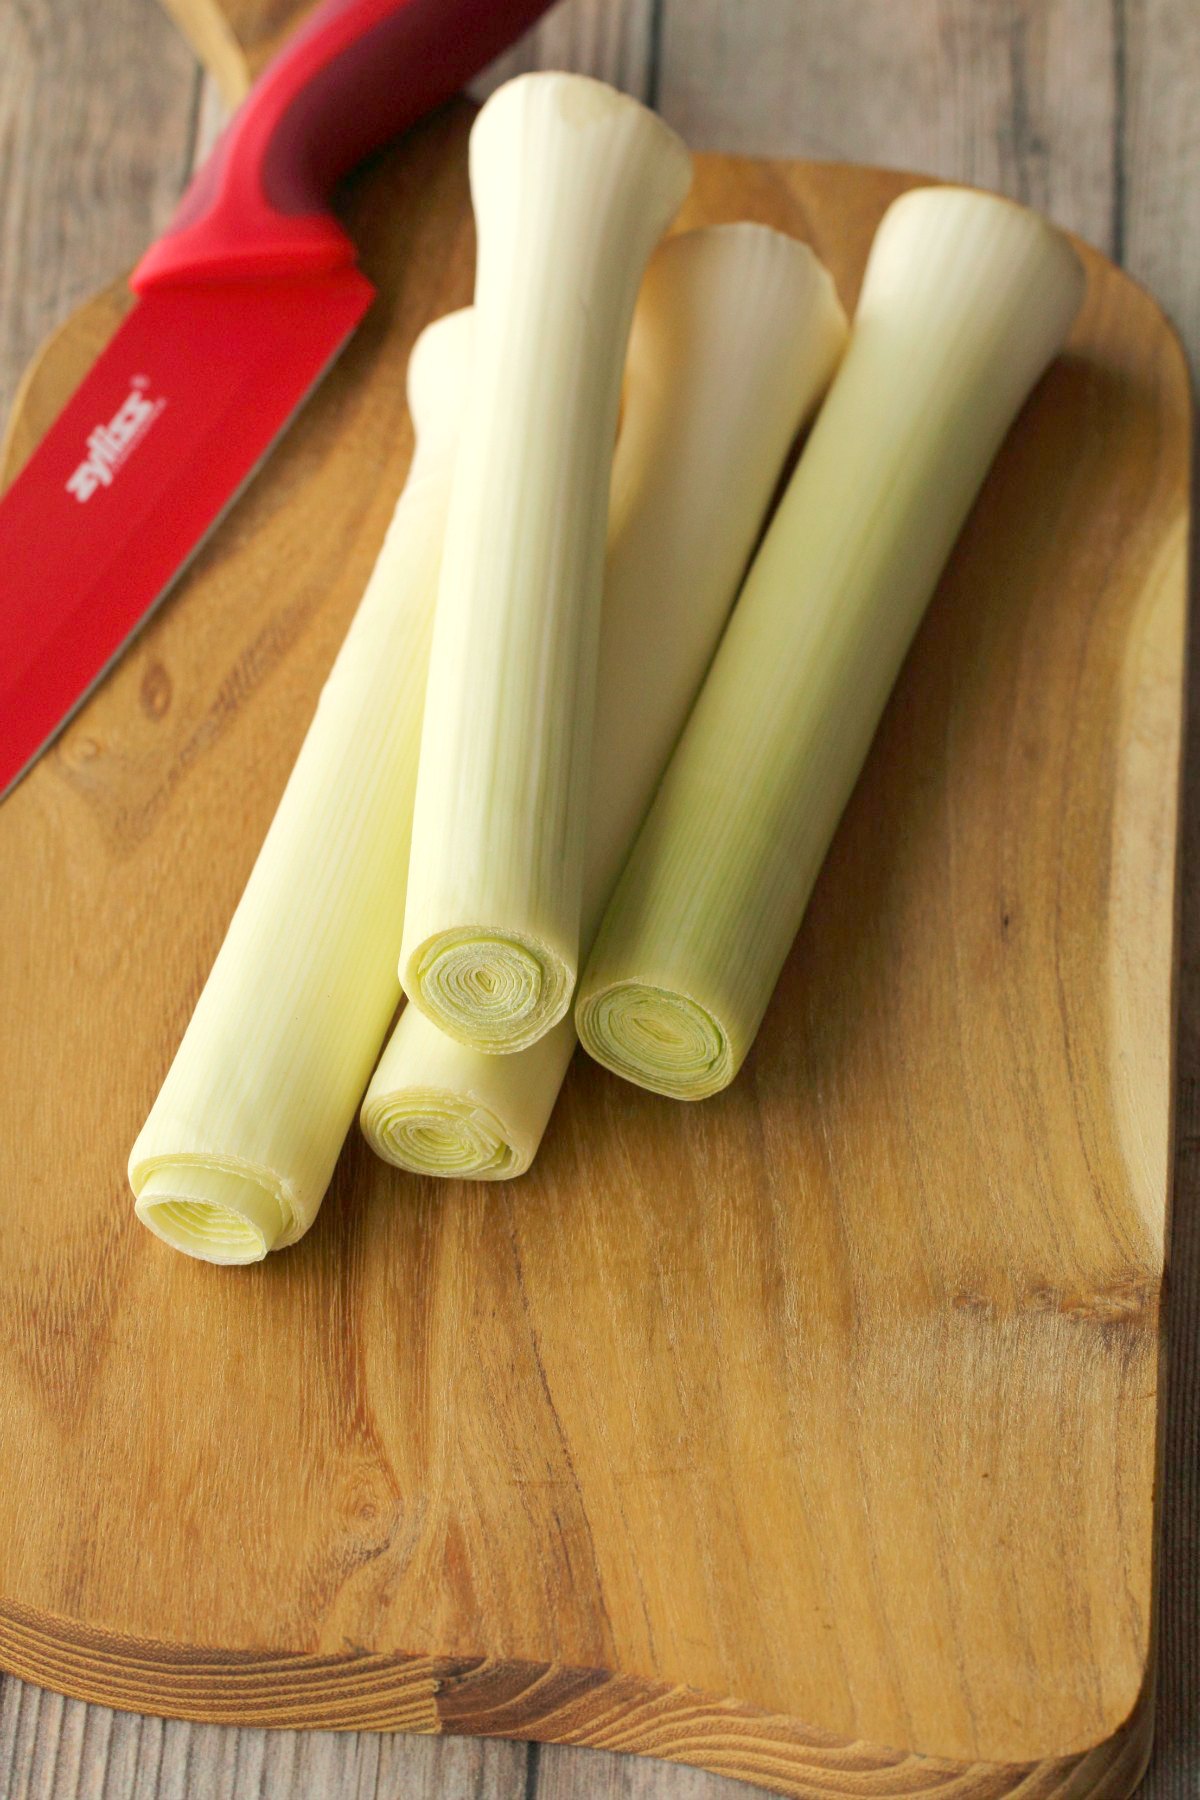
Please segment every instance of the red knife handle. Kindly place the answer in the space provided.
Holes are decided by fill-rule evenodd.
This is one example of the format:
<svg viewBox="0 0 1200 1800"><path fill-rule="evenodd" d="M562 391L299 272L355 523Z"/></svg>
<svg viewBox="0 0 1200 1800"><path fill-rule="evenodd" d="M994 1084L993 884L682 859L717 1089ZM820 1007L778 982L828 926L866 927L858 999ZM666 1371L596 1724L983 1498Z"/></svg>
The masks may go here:
<svg viewBox="0 0 1200 1800"><path fill-rule="evenodd" d="M356 256L352 242L327 208L328 198L339 176L453 94L545 11L551 0L326 0L264 71L185 193L167 231L137 265L130 282L137 292L185 282L313 273L351 264Z"/></svg>

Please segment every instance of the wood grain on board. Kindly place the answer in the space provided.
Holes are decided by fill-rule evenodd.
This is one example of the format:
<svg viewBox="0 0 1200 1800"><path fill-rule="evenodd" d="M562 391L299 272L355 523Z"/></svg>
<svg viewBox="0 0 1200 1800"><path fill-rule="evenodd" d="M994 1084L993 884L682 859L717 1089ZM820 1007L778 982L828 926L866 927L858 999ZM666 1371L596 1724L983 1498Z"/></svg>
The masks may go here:
<svg viewBox="0 0 1200 1800"><path fill-rule="evenodd" d="M888 0L865 0L833 19L785 0L754 0L734 32L700 6L693 32L680 31L685 6L672 0L657 43L643 0L567 0L511 63L583 67L659 100L670 118L707 144L854 158L866 154L1031 195L1055 217L1083 228L1152 283L1195 350L1200 348L1200 187L1189 178L1197 148L1191 96L1200 73L1200 19L1185 0L1122 0L1079 17L1066 63L1057 0L967 0L894 9ZM0 20L0 123L7 149L0 319L0 399L40 331L100 274L130 260L170 210L172 181L148 183L172 151L164 120L174 116L185 146L175 183L183 178L195 80L142 0L109 0L102 45L120 53L123 81L98 80L95 32L59 16L55 0L23 0ZM13 1796L149 1795L240 1796L256 1783L269 1795L439 1793L550 1797L733 1796L732 1783L697 1772L556 1746L534 1747L528 1771L523 1746L487 1745L510 1758L478 1770L469 1741L441 1740L435 1778L419 1738L277 1733L146 1720L62 1699L0 1678L0 1791ZM1200 1033L1200 808L1192 775L1186 817L1178 1164L1164 1519L1158 1743L1146 1800L1191 1800L1200 1763L1200 1726L1193 1698L1200 1660L1200 1465L1195 1456L1200 1368L1200 1208L1196 1207ZM888 48L908 76L890 85L868 54L901 10L906 20ZM790 43L794 81L780 80L780 44L797 16L806 23ZM740 91L751 126L735 139L729 116L729 92ZM1112 230L1100 233L1095 224L1109 183L1114 190ZM1187 767L1200 770L1200 741L1192 742ZM135 173L123 146L146 152ZM1089 217L1071 197L1093 195Z"/></svg>
<svg viewBox="0 0 1200 1800"><path fill-rule="evenodd" d="M0 1454L40 1505L0 1511L0 1655L10 1668L81 1697L218 1722L392 1727L566 1740L677 1758L802 1795L932 1789L1057 1792L1126 1791L1147 1752L1161 1269L1168 1174L1175 792L1180 723L1187 402L1181 355L1151 301L1098 256L1074 349L1043 384L998 463L912 656L745 1077L717 1102L681 1108L577 1067L532 1175L501 1189L420 1182L384 1168L352 1139L317 1227L297 1248L237 1277L171 1256L132 1223L123 1159L205 975L379 541L408 456L402 372L414 331L470 292L464 108L424 126L352 188L350 223L382 300L261 475L99 694L0 812L4 860L33 874L4 900L5 990L22 1029L0 1078L11 1252L4 1258ZM875 222L904 179L866 169L701 160L686 222L753 215L810 238L851 303ZM61 337L27 389L13 457L29 448L117 315L111 300Z"/></svg>

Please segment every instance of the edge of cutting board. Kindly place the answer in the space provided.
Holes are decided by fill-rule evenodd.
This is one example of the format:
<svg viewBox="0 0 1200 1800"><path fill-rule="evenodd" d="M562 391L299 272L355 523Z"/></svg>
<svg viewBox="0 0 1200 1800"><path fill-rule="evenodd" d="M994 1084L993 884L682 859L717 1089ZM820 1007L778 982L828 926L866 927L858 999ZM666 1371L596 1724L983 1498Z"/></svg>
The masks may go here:
<svg viewBox="0 0 1200 1800"><path fill-rule="evenodd" d="M878 1797L930 1793L982 1800L1009 1794L1122 1796L1131 1792L1148 1758L1153 1726L1153 1655L1149 1637L1143 1681L1126 1712L1103 1739L1020 1763L934 1756L847 1736L696 1687L562 1661L459 1655L375 1654L358 1647L328 1654L202 1648L137 1636L0 1599L0 1662L19 1676L85 1699L156 1714L230 1723L442 1731L578 1743L686 1762L800 1796ZM49 340L22 384L6 444L6 476L15 471L68 387L110 334L126 301L119 284L85 306ZM738 193L749 183L752 203L785 175L744 159L704 158L711 188L721 189L723 168ZM1156 1285L1139 1298L1132 1314L1162 1351ZM1184 582L1185 535L1157 577L1165 584ZM1186 363L1164 320L1164 350L1187 394ZM906 177L861 170L862 178L906 186ZM988 1310L987 1296L967 1294L961 1304ZM1098 1331L1117 1318L1099 1311ZM1117 284L1136 285L1113 269ZM1088 251L1093 271L1104 261Z"/></svg>
<svg viewBox="0 0 1200 1800"><path fill-rule="evenodd" d="M294 1729L397 1731L561 1743L681 1763L802 1800L1116 1800L1132 1794L1146 1769L1154 1738L1154 1683L1149 1676L1128 1719L1109 1738L1071 1755L1008 1763L938 1758L861 1740L844 1740L790 1718L694 1689L601 1669L493 1658L370 1654L291 1656L240 1654L126 1638L0 1604L0 1663L21 1678L79 1699L137 1713L223 1725Z"/></svg>

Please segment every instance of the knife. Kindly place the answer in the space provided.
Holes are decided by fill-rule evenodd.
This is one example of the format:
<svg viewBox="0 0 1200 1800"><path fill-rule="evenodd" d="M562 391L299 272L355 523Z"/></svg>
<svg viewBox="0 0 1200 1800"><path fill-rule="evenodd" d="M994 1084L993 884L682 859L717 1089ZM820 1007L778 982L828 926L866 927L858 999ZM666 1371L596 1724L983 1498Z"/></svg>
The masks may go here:
<svg viewBox="0 0 1200 1800"><path fill-rule="evenodd" d="M327 207L328 196L340 175L454 93L545 10L550 0L325 0L258 80L182 198L169 227L129 278L137 301L0 504L0 800L8 793L94 687L237 495L361 320L376 291L355 265L355 246Z"/></svg>

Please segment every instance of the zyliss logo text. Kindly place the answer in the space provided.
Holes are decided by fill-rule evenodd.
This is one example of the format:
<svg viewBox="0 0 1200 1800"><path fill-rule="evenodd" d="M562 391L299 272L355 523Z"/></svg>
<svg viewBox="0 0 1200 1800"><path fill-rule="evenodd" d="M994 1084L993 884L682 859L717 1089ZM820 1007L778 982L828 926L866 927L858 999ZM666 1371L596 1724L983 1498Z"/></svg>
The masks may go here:
<svg viewBox="0 0 1200 1800"><path fill-rule="evenodd" d="M87 455L67 480L66 488L81 503L88 501L99 488L111 486L116 474L166 405L165 398L153 400L148 397L149 380L141 375L134 377L126 399L107 425L98 425L87 438Z"/></svg>

